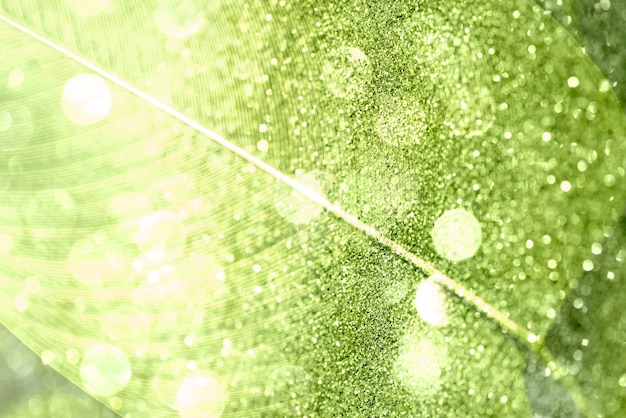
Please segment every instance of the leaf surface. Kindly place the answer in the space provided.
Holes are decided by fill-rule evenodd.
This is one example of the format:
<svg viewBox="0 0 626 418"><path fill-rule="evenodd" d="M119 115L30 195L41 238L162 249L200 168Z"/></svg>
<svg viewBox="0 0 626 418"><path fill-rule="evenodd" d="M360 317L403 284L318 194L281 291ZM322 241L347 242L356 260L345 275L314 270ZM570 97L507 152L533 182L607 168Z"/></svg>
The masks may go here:
<svg viewBox="0 0 626 418"><path fill-rule="evenodd" d="M624 120L621 107L603 76L561 26L528 2L452 2L336 3L308 7L284 2L110 2L92 2L93 10L68 1L0 1L4 14L52 42L47 45L9 24L2 24L1 94L2 224L2 307L0 320L51 366L123 416L430 416L527 416L532 414L524 379L528 350L550 359L541 341L583 271L594 268L594 245L605 241L624 206ZM478 251L449 253L437 246L435 229L446 211L461 209L476 218L481 231ZM453 249L471 233L461 221L458 233L444 233ZM555 362L548 366L575 393L567 368ZM69 58L72 51L96 67ZM602 409L602 394L588 407ZM443 296L440 286L457 295Z"/></svg>

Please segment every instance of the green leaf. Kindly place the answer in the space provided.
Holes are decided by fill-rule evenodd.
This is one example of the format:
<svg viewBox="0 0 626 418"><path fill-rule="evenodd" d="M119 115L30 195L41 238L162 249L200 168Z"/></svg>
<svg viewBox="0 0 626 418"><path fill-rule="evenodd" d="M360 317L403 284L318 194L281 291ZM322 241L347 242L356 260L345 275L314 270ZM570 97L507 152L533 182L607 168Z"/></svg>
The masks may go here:
<svg viewBox="0 0 626 418"><path fill-rule="evenodd" d="M606 403L603 393L581 390L572 367L544 346L544 337L583 273L594 268L596 248L609 237L625 203L625 125L621 106L605 78L561 25L530 2L346 2L330 3L158 1L152 2L1 1L0 119L1 199L0 279L3 286L0 321L48 364L123 417L210 416L530 416L535 408L523 377L529 353L585 414L600 415Z"/></svg>

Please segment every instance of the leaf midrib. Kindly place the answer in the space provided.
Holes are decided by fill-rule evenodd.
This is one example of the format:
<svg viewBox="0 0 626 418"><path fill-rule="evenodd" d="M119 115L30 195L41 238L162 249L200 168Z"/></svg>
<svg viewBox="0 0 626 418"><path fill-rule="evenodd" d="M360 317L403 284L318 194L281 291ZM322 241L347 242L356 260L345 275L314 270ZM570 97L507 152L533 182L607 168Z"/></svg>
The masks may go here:
<svg viewBox="0 0 626 418"><path fill-rule="evenodd" d="M527 350L541 360L550 371L550 375L566 387L579 408L586 415L590 415L590 407L573 378L567 373L567 369L561 365L544 345L541 336L535 335L455 280L451 278L432 264L409 251L400 244L387 237L377 230L346 211L336 202L331 202L326 197L277 169L271 165L193 119L134 86L121 78L110 73L78 55L5 16L0 13L0 20L41 43L74 61L188 126L246 161L326 210L356 229L360 231L405 260L432 279L445 290L453 294L459 301L498 325L502 332L513 338Z"/></svg>

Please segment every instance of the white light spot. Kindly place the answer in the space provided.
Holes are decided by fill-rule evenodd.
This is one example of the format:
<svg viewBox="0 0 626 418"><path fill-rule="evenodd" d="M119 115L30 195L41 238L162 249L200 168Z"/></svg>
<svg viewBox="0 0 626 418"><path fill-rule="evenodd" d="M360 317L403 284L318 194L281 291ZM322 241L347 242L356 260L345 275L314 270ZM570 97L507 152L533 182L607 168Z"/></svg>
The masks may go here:
<svg viewBox="0 0 626 418"><path fill-rule="evenodd" d="M571 88L575 88L579 86L579 80L577 77L573 76L571 77L569 77L567 81L569 87Z"/></svg>
<svg viewBox="0 0 626 418"><path fill-rule="evenodd" d="M615 176L611 174L606 174L603 179L603 184L604 182L605 186L610 187L614 186L616 182L616 180Z"/></svg>
<svg viewBox="0 0 626 418"><path fill-rule="evenodd" d="M78 363L80 359L80 354L78 350L74 348L68 348L66 352L66 359L69 364L74 365L78 364Z"/></svg>
<svg viewBox="0 0 626 418"><path fill-rule="evenodd" d="M534 343L538 341L538 336L532 333L530 333L527 338L529 343Z"/></svg>
<svg viewBox="0 0 626 418"><path fill-rule="evenodd" d="M442 383L441 378L442 369L447 365L448 357L447 349L445 345L439 345L427 339L421 339L413 335L407 335L402 343L398 357L395 363L395 370L398 377L402 384L412 391L416 395L423 397L429 397L435 395L440 388Z"/></svg>
<svg viewBox="0 0 626 418"><path fill-rule="evenodd" d="M602 80L600 83L598 88L599 92L604 93L606 93L610 91L611 90L611 86L608 80Z"/></svg>
<svg viewBox="0 0 626 418"><path fill-rule="evenodd" d="M594 266L594 264L592 260L584 260L583 263L583 270L588 272L593 270Z"/></svg>
<svg viewBox="0 0 626 418"><path fill-rule="evenodd" d="M153 262L163 262L172 260L182 255L186 239L186 231L184 226L176 216L169 212L161 211L147 216L141 220L135 239L135 242L145 258Z"/></svg>
<svg viewBox="0 0 626 418"><path fill-rule="evenodd" d="M47 365L51 363L55 360L56 356L55 353L49 350L44 350L41 355L42 364Z"/></svg>
<svg viewBox="0 0 626 418"><path fill-rule="evenodd" d="M437 219L431 232L431 235L435 249L439 255L451 261L456 262L467 259L475 255L479 249L482 243L482 232L480 224L474 215L470 212L464 209L452 209L444 212L442 216Z"/></svg>
<svg viewBox="0 0 626 418"><path fill-rule="evenodd" d="M576 298L573 303L573 306L577 309L581 309L584 305L584 301L580 298Z"/></svg>
<svg viewBox="0 0 626 418"><path fill-rule="evenodd" d="M426 322L435 326L444 326L449 324L449 320L446 312L445 301L445 295L440 286L436 284L432 278L422 281L417 288L414 304L420 317Z"/></svg>
<svg viewBox="0 0 626 418"><path fill-rule="evenodd" d="M562 183L561 181L560 187L562 191L567 193L567 192L571 191L571 183L568 181L563 181Z"/></svg>
<svg viewBox="0 0 626 418"><path fill-rule="evenodd" d="M257 142L257 149L260 151L265 153L268 152L269 148L269 142L266 140L264 139Z"/></svg>
<svg viewBox="0 0 626 418"><path fill-rule="evenodd" d="M27 293L18 293L15 298L15 305L18 312L22 313L26 311L30 305L30 301Z"/></svg>
<svg viewBox="0 0 626 418"><path fill-rule="evenodd" d="M171 38L180 39L184 38L199 32L204 22L204 18L201 7L198 0L158 0L156 9L154 12L154 19L159 30Z"/></svg>
<svg viewBox="0 0 626 418"><path fill-rule="evenodd" d="M123 389L130 381L132 374L129 360L125 353L118 347L109 345L97 345L88 351L83 358L80 368L80 376L83 384L88 391L97 396L108 396L116 393Z"/></svg>
<svg viewBox="0 0 626 418"><path fill-rule="evenodd" d="M366 55L361 49L353 47L349 47L347 48L349 56L348 60L352 61L367 61L368 59Z"/></svg>
<svg viewBox="0 0 626 418"><path fill-rule="evenodd" d="M61 100L64 113L71 121L79 125L90 125L101 121L107 117L111 110L112 106L112 99L111 92L108 85L102 77L90 74L80 74L67 81L64 87Z"/></svg>
<svg viewBox="0 0 626 418"><path fill-rule="evenodd" d="M7 87L15 89L20 87L23 83L25 79L24 71L21 68L17 67L19 68L14 68L8 73Z"/></svg>
<svg viewBox="0 0 626 418"><path fill-rule="evenodd" d="M626 387L626 374L624 374L619 378L618 384L622 387Z"/></svg>
<svg viewBox="0 0 626 418"><path fill-rule="evenodd" d="M190 374L183 379L179 387L176 398L175 404L181 418L218 418L222 413L226 404L227 396L225 389L214 377L206 374Z"/></svg>
<svg viewBox="0 0 626 418"><path fill-rule="evenodd" d="M116 411L119 411L123 406L123 400L118 397L111 397L109 401L109 404L112 409Z"/></svg>

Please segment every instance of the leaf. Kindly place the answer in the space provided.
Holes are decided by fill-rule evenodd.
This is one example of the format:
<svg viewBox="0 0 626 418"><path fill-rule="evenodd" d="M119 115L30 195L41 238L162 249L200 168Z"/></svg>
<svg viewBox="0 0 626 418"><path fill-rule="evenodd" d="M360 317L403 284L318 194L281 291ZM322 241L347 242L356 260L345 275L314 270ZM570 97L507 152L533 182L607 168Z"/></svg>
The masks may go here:
<svg viewBox="0 0 626 418"><path fill-rule="evenodd" d="M565 301L555 321L546 335L546 345L554 352L558 353L559 359L581 382L582 391L586 396L600 400L604 403L603 409L607 416L618 416L626 404L626 368L623 362L614 355L620 351L624 344L623 334L625 325L621 297L624 291L624 283L620 278L623 273L622 263L626 252L624 247L625 221L623 213L611 234L602 245L596 245L594 267L583 275Z"/></svg>
<svg viewBox="0 0 626 418"><path fill-rule="evenodd" d="M5 162L2 202L2 307L0 321L51 366L122 416L483 416L529 416L534 407L524 380L528 352L540 358L582 411L602 411L605 394L582 397L579 384L544 346L543 339L579 275L589 267L595 245L604 241L624 205L624 117L609 84L564 29L531 3L467 2L458 7L448 2L340 3L307 7L280 2L92 2L93 9L68 1L2 1L2 93L4 138L0 156ZM444 239L454 227L466 234ZM446 297L433 283L455 295Z"/></svg>

